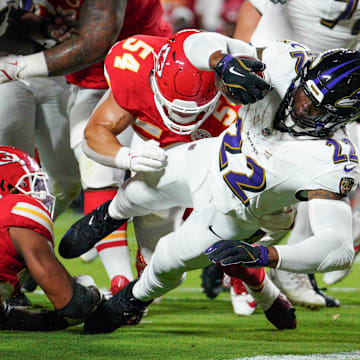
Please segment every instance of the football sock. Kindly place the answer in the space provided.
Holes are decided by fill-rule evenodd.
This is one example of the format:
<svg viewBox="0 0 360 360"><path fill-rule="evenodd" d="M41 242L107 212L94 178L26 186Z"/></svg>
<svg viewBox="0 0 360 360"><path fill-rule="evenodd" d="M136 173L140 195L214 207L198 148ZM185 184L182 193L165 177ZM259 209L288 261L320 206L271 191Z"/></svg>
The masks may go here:
<svg viewBox="0 0 360 360"><path fill-rule="evenodd" d="M133 276L131 268L130 256L127 241L127 224L125 224L119 228L95 245L101 260L108 275L110 280L115 276L120 275L125 276L129 281L133 280ZM90 191L84 191L84 214L87 214L100 205L109 200L113 199L117 192L117 189L112 190Z"/></svg>

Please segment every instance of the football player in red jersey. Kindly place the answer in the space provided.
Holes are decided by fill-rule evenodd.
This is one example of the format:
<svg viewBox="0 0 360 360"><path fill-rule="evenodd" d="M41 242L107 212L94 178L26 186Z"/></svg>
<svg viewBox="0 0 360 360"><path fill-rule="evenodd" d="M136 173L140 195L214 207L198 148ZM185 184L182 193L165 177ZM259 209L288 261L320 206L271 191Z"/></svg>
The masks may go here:
<svg viewBox="0 0 360 360"><path fill-rule="evenodd" d="M37 162L24 152L14 147L0 146L0 245L1 249L0 258L0 329L6 329L30 331L44 331L64 329L70 325L84 320L96 307L102 297L100 293L93 282L85 284L87 279L83 277L73 278L56 258L53 251L54 241L52 215L55 197L48 190L46 173L42 172ZM32 312L13 307L5 303L6 299L20 290L21 285L30 275L41 287L54 306L56 310L37 312Z"/></svg>
<svg viewBox="0 0 360 360"><path fill-rule="evenodd" d="M117 41L138 33L159 36L170 36L171 32L170 25L165 21L163 9L159 0L107 0L105 6L103 0L81 0L77 1L55 0L34 0L34 12L45 19L45 25L57 16L72 30L59 35L57 39L59 43L53 48L27 56L5 57L1 62L0 68L6 71L8 77L0 75L0 82L16 78L22 79L32 76L53 76L67 74L66 78L70 85L70 97L68 107L70 126L70 145L73 150L78 161L84 195L84 210L85 214L92 210L115 195L118 184L122 182L125 175L124 171L102 166L90 160L82 153L80 144L86 124L94 108L108 87L103 72L103 60L110 47ZM128 256L126 225L114 233L112 239L116 246L112 251L117 253L121 258ZM124 261L121 273L129 280L133 279L129 262ZM107 258L105 249L99 253L101 258ZM111 270L106 269L110 278L114 277ZM48 28L44 27L45 32L49 33ZM92 259L85 255L83 259ZM76 30L75 34L72 29Z"/></svg>
<svg viewBox="0 0 360 360"><path fill-rule="evenodd" d="M214 86L214 72L207 72L196 69L187 59L182 48L184 38L197 31L191 30L180 32L171 41L167 38L139 35L131 37L116 44L105 58L105 72L111 91L92 116L85 133L86 140L83 144L85 152L88 156L106 165L134 171L155 171L162 167L164 159L164 149L186 142L190 142L198 139L217 136L235 121L239 105L231 104ZM134 219L135 229L141 255L138 253L137 266L141 265L141 261L148 263L159 238L181 223L184 209L179 207L165 212ZM97 251L108 252L108 262L105 266L110 267L113 274L121 275L121 261L113 252L113 234L96 245ZM108 162L106 157L112 153L116 155L116 163ZM112 293L118 292L119 287L115 281L112 285ZM103 155L99 160L94 150ZM154 68L154 55L157 63Z"/></svg>
<svg viewBox="0 0 360 360"><path fill-rule="evenodd" d="M229 102L215 87L214 71L202 71L194 67L187 58L184 51L184 41L191 35L200 32L196 30L186 30L178 33L169 39L139 35L130 38L115 45L105 59L105 71L111 90L93 114L85 131L84 151L90 157L106 165L136 171L155 172L162 168L166 162L164 150L182 143L217 136L233 123L237 116L237 112L240 106ZM139 249L137 267L149 262L158 240L181 224L185 208L176 207L166 211L159 211L150 215L133 218ZM261 290L265 281L264 269L253 271L246 279L249 284ZM97 249L107 247L107 242L112 243L111 236L96 244ZM121 289L112 286L113 294ZM118 258L111 265L116 269ZM129 133L129 127L134 134Z"/></svg>

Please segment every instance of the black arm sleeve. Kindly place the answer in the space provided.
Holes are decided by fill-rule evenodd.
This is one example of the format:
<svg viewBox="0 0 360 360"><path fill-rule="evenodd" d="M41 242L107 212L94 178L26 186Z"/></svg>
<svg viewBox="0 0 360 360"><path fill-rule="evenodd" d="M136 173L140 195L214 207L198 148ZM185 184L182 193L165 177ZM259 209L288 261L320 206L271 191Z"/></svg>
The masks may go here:
<svg viewBox="0 0 360 360"><path fill-rule="evenodd" d="M59 312L55 311L47 310L38 312L34 312L10 306L3 303L4 304L0 304L0 329L3 330L37 331L51 331L65 329L69 326L68 322L57 313Z"/></svg>

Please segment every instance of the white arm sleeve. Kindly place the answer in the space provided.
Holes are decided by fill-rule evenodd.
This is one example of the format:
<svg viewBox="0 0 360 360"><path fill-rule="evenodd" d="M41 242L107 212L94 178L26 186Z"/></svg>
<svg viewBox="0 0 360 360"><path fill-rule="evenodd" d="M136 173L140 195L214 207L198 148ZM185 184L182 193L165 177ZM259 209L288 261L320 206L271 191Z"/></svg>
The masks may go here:
<svg viewBox="0 0 360 360"><path fill-rule="evenodd" d="M240 40L230 38L218 33L208 32L201 32L189 36L184 42L184 50L185 54L191 63L200 70L207 71L213 70L209 66L209 61L210 55L219 50L225 53L231 53L229 54L249 56L257 58L256 49L250 45Z"/></svg>
<svg viewBox="0 0 360 360"><path fill-rule="evenodd" d="M351 264L354 254L352 232L352 215L350 206L343 201L338 200L314 199L309 202L309 217L313 236L309 237L303 241L293 245L280 245L274 246L279 255L279 262L277 268L292 272L306 273L319 272L324 272L348 268Z"/></svg>
<svg viewBox="0 0 360 360"><path fill-rule="evenodd" d="M116 164L116 158L114 157L101 154L91 149L88 145L85 139L83 138L81 143L82 149L85 155L91 159L105 166L113 167L117 167Z"/></svg>

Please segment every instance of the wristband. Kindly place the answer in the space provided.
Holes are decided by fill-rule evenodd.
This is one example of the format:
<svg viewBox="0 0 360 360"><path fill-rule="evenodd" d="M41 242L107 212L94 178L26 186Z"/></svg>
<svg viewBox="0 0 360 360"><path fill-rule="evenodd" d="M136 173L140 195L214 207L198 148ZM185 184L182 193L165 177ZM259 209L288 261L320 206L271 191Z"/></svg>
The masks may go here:
<svg viewBox="0 0 360 360"><path fill-rule="evenodd" d="M23 56L18 60L24 62L25 66L21 69L17 75L19 79L25 79L31 77L48 77L49 73L44 52L37 53L25 56Z"/></svg>

